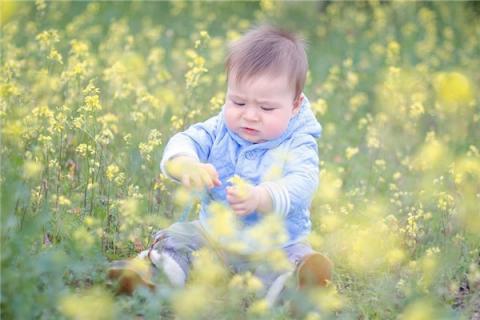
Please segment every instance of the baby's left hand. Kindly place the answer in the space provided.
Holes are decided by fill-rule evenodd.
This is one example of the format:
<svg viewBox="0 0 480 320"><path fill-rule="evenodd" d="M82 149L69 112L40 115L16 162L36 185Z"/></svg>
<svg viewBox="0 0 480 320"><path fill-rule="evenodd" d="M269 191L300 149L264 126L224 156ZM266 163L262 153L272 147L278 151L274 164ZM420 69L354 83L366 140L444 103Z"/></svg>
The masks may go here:
<svg viewBox="0 0 480 320"><path fill-rule="evenodd" d="M258 192L256 192L256 187L247 183L240 185L234 185L226 188L227 196L226 198L232 209L237 215L244 216L256 211L260 201Z"/></svg>

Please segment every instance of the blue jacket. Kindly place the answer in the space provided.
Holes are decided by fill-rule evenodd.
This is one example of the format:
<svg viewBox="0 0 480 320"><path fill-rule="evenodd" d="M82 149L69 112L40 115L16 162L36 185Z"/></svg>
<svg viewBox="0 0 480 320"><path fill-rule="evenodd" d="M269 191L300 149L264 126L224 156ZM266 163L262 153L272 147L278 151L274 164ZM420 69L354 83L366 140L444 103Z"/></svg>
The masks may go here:
<svg viewBox="0 0 480 320"><path fill-rule="evenodd" d="M284 218L284 223L288 236L288 240L283 246L303 240L309 234L311 227L309 207L314 193L318 187L319 167L318 149L316 140L321 134L321 127L311 110L309 102L305 96L299 113L291 119L286 131L279 137L273 140L255 144L245 140L227 128L224 119L223 110L217 115L201 123L194 124L185 131L176 134L170 139L165 148L161 164L162 171L166 174L165 163L172 157L178 155L189 155L202 162L212 164L218 172L222 185L210 190L210 199L203 199L200 214L200 221L205 229L209 230L208 222L209 214L206 209L210 201L214 200L227 204L225 188L228 184L228 180L235 174L254 185L262 184L266 187L272 199L274 212ZM263 218L261 214L256 212L243 217L239 217L244 228L255 225ZM271 174L273 166L280 175Z"/></svg>

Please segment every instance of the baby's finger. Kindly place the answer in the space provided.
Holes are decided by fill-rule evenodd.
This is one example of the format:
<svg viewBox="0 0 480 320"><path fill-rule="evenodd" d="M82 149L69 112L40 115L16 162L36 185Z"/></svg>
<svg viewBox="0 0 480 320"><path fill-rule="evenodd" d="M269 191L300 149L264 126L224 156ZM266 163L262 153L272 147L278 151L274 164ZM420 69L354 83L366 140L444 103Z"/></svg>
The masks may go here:
<svg viewBox="0 0 480 320"><path fill-rule="evenodd" d="M196 189L201 189L203 186L202 180L200 176L201 175L195 174L194 173L191 177L192 183L192 187Z"/></svg>
<svg viewBox="0 0 480 320"><path fill-rule="evenodd" d="M246 209L244 208L240 208L238 209L234 209L235 214L240 215L238 216L243 216L247 214Z"/></svg>
<svg viewBox="0 0 480 320"><path fill-rule="evenodd" d="M201 170L199 174L203 184L205 186L209 189L210 189L214 186L213 183L213 182L210 176L207 171Z"/></svg>
<svg viewBox="0 0 480 320"><path fill-rule="evenodd" d="M241 200L241 197L239 197L238 192L233 188L235 187L227 187L229 188L225 191L227 191L227 195L228 195L234 199L236 199L237 202Z"/></svg>
<svg viewBox="0 0 480 320"><path fill-rule="evenodd" d="M209 174L212 179L213 182L215 186L219 186L222 184L220 179L219 178L218 172L216 170L214 166L210 164L206 164L205 168Z"/></svg>
<svg viewBox="0 0 480 320"><path fill-rule="evenodd" d="M218 174L215 168L212 164L208 163L204 164L204 167L207 172L213 177L218 177Z"/></svg>
<svg viewBox="0 0 480 320"><path fill-rule="evenodd" d="M243 211L245 208L243 204L239 203L234 203L236 204L231 204L231 208L236 212Z"/></svg>
<svg viewBox="0 0 480 320"><path fill-rule="evenodd" d="M190 177L187 175L183 175L181 181L183 185L187 188L190 188Z"/></svg>
<svg viewBox="0 0 480 320"><path fill-rule="evenodd" d="M221 181L218 177L214 177L213 182L215 186L220 186L222 185Z"/></svg>
<svg viewBox="0 0 480 320"><path fill-rule="evenodd" d="M236 205L241 203L242 202L241 199L238 198L232 195L228 194L227 195L227 201L228 201L230 205Z"/></svg>

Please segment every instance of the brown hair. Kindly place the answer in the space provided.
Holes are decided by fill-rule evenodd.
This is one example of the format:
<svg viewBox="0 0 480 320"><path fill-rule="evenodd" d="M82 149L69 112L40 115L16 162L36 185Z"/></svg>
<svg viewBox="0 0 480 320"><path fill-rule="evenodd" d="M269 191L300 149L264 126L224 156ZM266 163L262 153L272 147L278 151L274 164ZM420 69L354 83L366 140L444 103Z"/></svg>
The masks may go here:
<svg viewBox="0 0 480 320"><path fill-rule="evenodd" d="M230 45L228 54L225 65L228 79L233 70L235 73L235 80L238 81L263 73L269 73L276 75L285 72L289 78L295 83L295 99L299 96L303 90L304 85L308 68L308 62L305 50L306 45L303 39L292 33L282 29L270 26L265 25L252 29L239 39Z"/></svg>

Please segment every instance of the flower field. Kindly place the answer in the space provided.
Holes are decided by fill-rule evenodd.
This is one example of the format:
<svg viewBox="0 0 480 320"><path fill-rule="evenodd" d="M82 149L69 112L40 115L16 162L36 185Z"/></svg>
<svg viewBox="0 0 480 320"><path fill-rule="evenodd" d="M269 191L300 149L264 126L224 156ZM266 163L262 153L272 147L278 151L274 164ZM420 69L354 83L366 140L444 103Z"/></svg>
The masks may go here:
<svg viewBox="0 0 480 320"><path fill-rule="evenodd" d="M45 2L14 2L1 0L0 130L1 174L1 274L0 316L4 319L333 319L480 319L480 6L473 2L276 2L268 0L257 2ZM157 290L139 289L131 296L117 295L105 272L109 261L128 258L149 247L152 233L173 223L188 209L193 220L198 206L197 197L160 174L159 165L164 145L173 134L220 111L225 97L226 81L223 65L228 43L259 23L274 23L302 34L307 41L310 67L305 91L324 130L318 146L321 160L320 186L311 205L312 233L309 239L314 248L328 256L335 264L333 282L326 288L300 292L292 286L286 288L284 302L270 309L260 293L263 285L252 273L230 274L212 249L201 249L196 256L188 285L182 289L172 287L160 273L156 278ZM235 221L229 208L213 205L212 212L219 217L214 229L228 235ZM283 232L274 216L258 227L259 240L267 244ZM273 267L286 263L283 253L274 251L267 258Z"/></svg>

